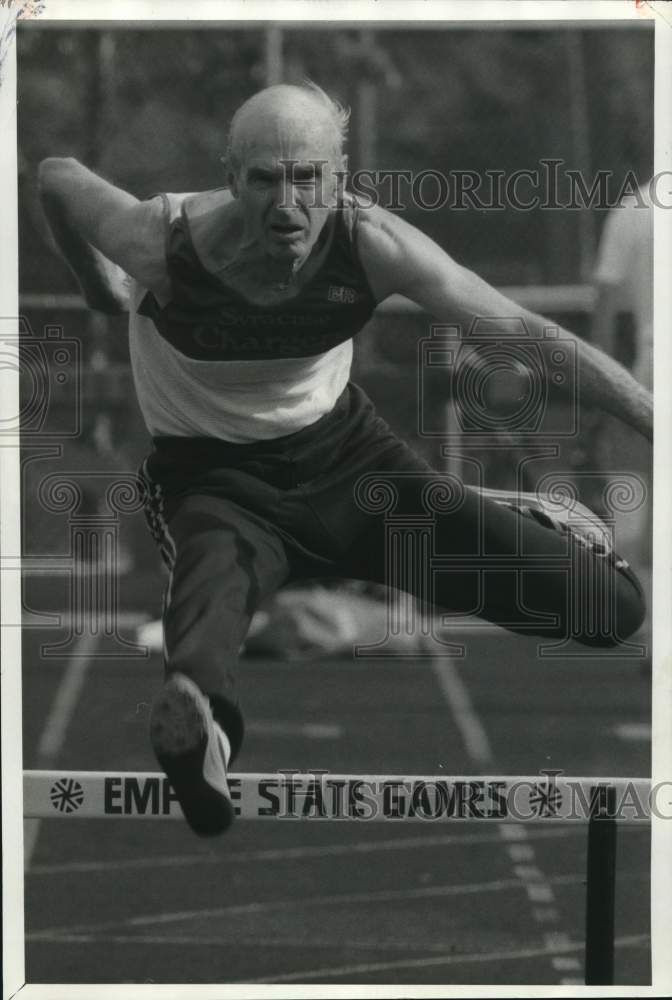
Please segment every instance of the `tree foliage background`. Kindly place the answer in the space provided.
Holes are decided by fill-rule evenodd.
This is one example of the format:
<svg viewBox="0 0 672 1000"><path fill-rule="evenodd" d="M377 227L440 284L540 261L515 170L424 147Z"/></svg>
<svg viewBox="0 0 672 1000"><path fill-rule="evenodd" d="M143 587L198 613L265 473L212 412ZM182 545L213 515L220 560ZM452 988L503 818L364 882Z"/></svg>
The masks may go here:
<svg viewBox="0 0 672 1000"><path fill-rule="evenodd" d="M653 115L653 32L638 26L583 30L410 30L406 27L376 31L375 38L356 29L294 28L283 32L282 78L291 83L308 76L353 110L350 149L352 168L422 171L537 169L541 158L561 158L566 168L581 169L589 184L598 170L613 170L612 196L630 168L644 181L652 171ZM21 170L21 279L23 290L75 290L72 277L49 249L35 199L34 170L46 155L73 155L142 198L161 190L198 190L223 184L222 154L228 122L237 105L267 82L264 28L214 26L206 30L72 30L20 25L18 33L19 71L19 139ZM463 263L497 284L558 283L585 280L586 246L589 258L604 220L604 211L432 210L419 208L408 202L403 212ZM366 88L375 115L362 129L363 93Z"/></svg>

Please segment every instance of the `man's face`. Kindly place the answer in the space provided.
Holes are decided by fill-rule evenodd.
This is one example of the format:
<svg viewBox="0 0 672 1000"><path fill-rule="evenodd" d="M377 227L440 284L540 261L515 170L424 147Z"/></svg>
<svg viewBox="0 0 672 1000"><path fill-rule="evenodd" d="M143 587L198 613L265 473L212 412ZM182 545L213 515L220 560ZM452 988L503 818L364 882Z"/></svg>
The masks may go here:
<svg viewBox="0 0 672 1000"><path fill-rule="evenodd" d="M336 202L338 180L337 173L344 164L334 148L333 135L325 128L310 128L302 123L259 121L246 135L241 147L240 163L235 174L231 176L231 187L242 209L246 242L253 242L271 257L289 262L303 259L311 250L323 229L331 208Z"/></svg>

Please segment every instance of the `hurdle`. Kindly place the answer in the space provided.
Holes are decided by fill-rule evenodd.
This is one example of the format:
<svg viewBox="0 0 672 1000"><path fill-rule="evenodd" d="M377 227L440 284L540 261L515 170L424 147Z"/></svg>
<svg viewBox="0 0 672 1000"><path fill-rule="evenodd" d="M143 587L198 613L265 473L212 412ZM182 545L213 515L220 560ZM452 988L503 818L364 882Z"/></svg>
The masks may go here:
<svg viewBox="0 0 672 1000"><path fill-rule="evenodd" d="M340 774L325 771L286 770L268 773L239 773L228 776L235 813L242 821L253 820L415 823L500 822L588 823L585 918L585 985L613 985L614 957L617 822L649 822L656 805L649 778L572 777L550 770L527 776L499 775L483 776ZM58 819L181 820L182 812L165 775L156 772L26 770L23 775L24 819Z"/></svg>

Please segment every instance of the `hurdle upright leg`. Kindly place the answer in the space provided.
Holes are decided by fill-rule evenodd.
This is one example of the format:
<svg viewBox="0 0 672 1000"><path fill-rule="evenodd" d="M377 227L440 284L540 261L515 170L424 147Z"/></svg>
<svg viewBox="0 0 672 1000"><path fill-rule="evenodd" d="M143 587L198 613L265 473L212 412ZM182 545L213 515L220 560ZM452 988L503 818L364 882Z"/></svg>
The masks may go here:
<svg viewBox="0 0 672 1000"><path fill-rule="evenodd" d="M616 789L612 786L598 786L591 810L588 827L586 914L585 985L613 985L614 977L615 887L616 853Z"/></svg>

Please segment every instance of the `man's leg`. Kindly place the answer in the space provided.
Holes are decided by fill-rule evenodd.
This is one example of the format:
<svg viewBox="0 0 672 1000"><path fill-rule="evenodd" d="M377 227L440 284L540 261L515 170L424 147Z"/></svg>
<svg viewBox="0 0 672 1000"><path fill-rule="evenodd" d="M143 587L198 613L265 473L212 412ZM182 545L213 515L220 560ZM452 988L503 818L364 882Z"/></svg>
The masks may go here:
<svg viewBox="0 0 672 1000"><path fill-rule="evenodd" d="M154 702L149 734L158 758L178 796L188 822L196 832L207 835L222 832L234 818L226 781L226 768L241 746L244 726L236 694L238 655L252 616L259 603L284 582L289 571L283 543L270 526L227 501L211 496L190 496L169 505L167 521L157 524L163 535L163 549L169 564L170 576L165 598L164 629L166 684Z"/></svg>
<svg viewBox="0 0 672 1000"><path fill-rule="evenodd" d="M608 647L626 639L640 626L645 610L641 588L626 563L571 531L563 528L547 515L533 511L533 494L527 506L524 494L511 503L499 502L475 489L462 488L442 513L440 501L433 513L435 572L433 578L433 603L448 610L480 616L508 629L551 638L570 638L587 645ZM367 529L359 534L345 561L351 574L390 584L390 558L396 558L387 545L385 516L371 515ZM399 468L378 474L381 483L388 477L396 496L395 512L406 520L409 529L428 519L426 484L441 481L441 474L417 473L417 464L410 475ZM396 583L415 594L422 575L419 567L409 567L407 580Z"/></svg>

